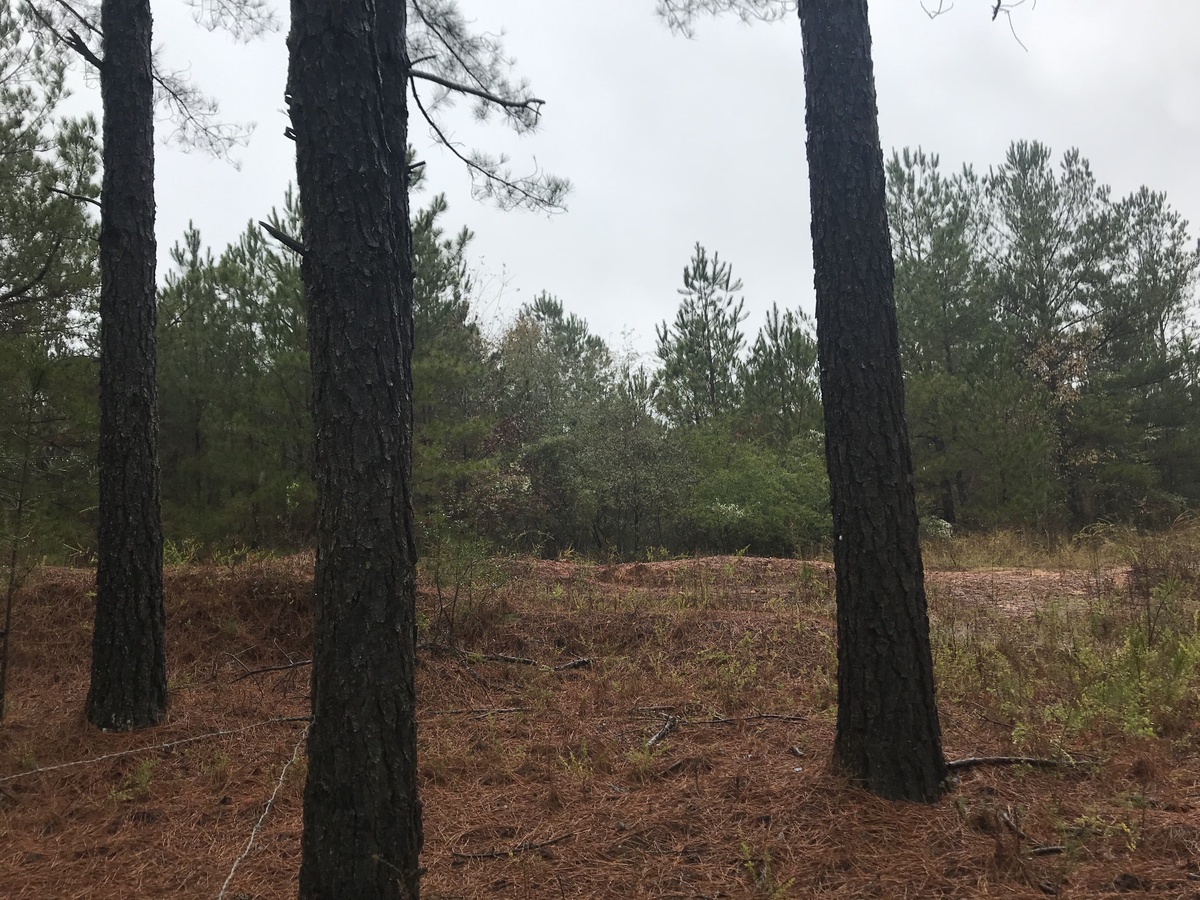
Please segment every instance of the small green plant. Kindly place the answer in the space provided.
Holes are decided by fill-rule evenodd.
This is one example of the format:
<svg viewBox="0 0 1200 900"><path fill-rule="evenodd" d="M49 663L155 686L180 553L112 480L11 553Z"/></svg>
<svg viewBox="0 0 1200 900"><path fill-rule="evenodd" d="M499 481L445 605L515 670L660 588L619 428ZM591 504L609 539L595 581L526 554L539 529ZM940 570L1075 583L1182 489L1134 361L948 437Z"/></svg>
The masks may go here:
<svg viewBox="0 0 1200 900"><path fill-rule="evenodd" d="M642 743L628 751L626 758L631 767L631 776L639 781L645 779L658 769L661 764L661 759L666 743L661 741L653 746L648 746Z"/></svg>
<svg viewBox="0 0 1200 900"><path fill-rule="evenodd" d="M175 566L190 565L197 562L201 551L200 543L194 538L188 537L179 542L168 540L164 541L163 556L163 562L165 566Z"/></svg>
<svg viewBox="0 0 1200 900"><path fill-rule="evenodd" d="M230 757L224 750L216 750L208 761L201 765L202 772L207 776L216 779L223 779L227 774L230 762Z"/></svg>
<svg viewBox="0 0 1200 900"><path fill-rule="evenodd" d="M764 848L761 853L756 853L743 838L740 847L740 855L742 866L753 886L754 896L766 900L785 900L795 883L795 878L780 882L774 870L774 862L769 849Z"/></svg>
<svg viewBox="0 0 1200 900"><path fill-rule="evenodd" d="M140 762L134 771L122 784L119 788L112 789L109 795L110 799L119 802L128 802L146 800L149 796L153 774L158 762L157 758L149 757Z"/></svg>
<svg viewBox="0 0 1200 900"><path fill-rule="evenodd" d="M462 533L448 522L440 522L430 527L422 552L422 572L431 584L435 593L436 605L429 619L429 633L432 639L452 644L465 636L464 631L481 631L501 608L498 595L505 581L505 573L484 542Z"/></svg>
<svg viewBox="0 0 1200 900"><path fill-rule="evenodd" d="M192 671L186 671L173 673L168 680L168 691L172 693L189 690L193 688L193 682L194 676Z"/></svg>
<svg viewBox="0 0 1200 900"><path fill-rule="evenodd" d="M590 757L586 740L580 742L578 750L568 749L567 754L558 756L560 763L567 773L582 781L590 780L594 772L594 762Z"/></svg>

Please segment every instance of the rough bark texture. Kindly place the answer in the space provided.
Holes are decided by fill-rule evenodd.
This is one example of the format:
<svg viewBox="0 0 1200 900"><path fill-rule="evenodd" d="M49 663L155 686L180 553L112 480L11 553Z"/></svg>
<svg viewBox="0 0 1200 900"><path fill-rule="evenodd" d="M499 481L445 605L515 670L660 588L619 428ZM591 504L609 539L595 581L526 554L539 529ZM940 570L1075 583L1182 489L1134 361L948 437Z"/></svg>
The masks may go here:
<svg viewBox="0 0 1200 900"><path fill-rule="evenodd" d="M819 356L833 513L838 628L839 700L834 758L841 771L873 792L892 799L931 801L939 797L946 772L937 713L909 443L903 412L903 390L893 290L893 267L885 203L885 187L865 0L800 0L803 37Z"/></svg>
<svg viewBox="0 0 1200 900"><path fill-rule="evenodd" d="M404 4L364 0L293 0L289 80L292 122L296 136L298 186L305 219L302 273L308 304L316 434L318 546L315 582L316 623L300 897L327 900L418 897L421 830L417 783L415 704L415 553L407 477L410 468L412 280L404 150L406 132L404 34Z"/></svg>
<svg viewBox="0 0 1200 900"><path fill-rule="evenodd" d="M159 724L167 707L162 578L162 538L159 485L156 361L155 223L151 17L149 0L102 0L101 21L106 40L100 76L103 108L103 169L100 242L101 297L99 519L96 610L87 718L96 726L117 730Z"/></svg>

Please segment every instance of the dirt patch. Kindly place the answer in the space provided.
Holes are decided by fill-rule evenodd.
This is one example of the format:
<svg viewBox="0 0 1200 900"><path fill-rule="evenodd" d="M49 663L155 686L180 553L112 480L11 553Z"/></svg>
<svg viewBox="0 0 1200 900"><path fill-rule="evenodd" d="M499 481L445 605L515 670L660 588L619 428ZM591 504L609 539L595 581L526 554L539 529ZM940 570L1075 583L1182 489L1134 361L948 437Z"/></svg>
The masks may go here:
<svg viewBox="0 0 1200 900"><path fill-rule="evenodd" d="M1032 568L998 568L981 571L931 571L927 573L927 590L934 605L941 596L953 602L967 602L988 608L1005 615L1030 616L1051 602L1077 604L1111 591L1124 584L1128 577L1128 570L1114 568L1091 572L1068 570L1054 571Z"/></svg>

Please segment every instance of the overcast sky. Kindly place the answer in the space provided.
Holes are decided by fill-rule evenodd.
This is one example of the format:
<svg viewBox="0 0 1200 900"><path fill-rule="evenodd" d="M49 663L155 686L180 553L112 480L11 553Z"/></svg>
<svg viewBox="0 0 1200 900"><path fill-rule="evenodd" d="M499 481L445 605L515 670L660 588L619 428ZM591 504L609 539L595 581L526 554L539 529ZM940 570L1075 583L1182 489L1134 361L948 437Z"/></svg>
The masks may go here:
<svg viewBox="0 0 1200 900"><path fill-rule="evenodd" d="M517 139L498 120L482 128L471 122L466 105L447 119L447 131L465 145L510 154L518 174L537 166L572 179L566 214L500 213L470 199L470 180L460 164L438 148L414 113L410 140L427 164L429 189L413 203L443 191L450 201L446 230L471 227L480 312L492 328L543 289L554 294L611 342L652 353L655 324L675 316L682 271L697 240L723 257L743 281L750 338L771 304L813 310L801 47L798 19L748 26L733 19L700 21L693 40L673 36L654 14L654 0L459 0L463 10L483 31L504 32L507 50L546 104L540 131ZM870 8L883 150L920 145L939 154L946 169L997 164L1013 139L1038 139L1060 153L1077 146L1118 197L1144 184L1161 191L1190 221L1200 221L1200 52L1200 2L1191 0L1045 0L1012 12L1019 44L1004 17L991 22L989 0L959 0L950 13L931 22L917 0L874 0ZM167 65L189 69L197 84L221 101L226 119L258 123L250 144L236 152L241 168L163 145L157 154L158 232L162 259L191 219L216 253L281 200L294 171L294 146L284 137L285 31L243 47L195 27L182 0L155 2L155 37Z"/></svg>

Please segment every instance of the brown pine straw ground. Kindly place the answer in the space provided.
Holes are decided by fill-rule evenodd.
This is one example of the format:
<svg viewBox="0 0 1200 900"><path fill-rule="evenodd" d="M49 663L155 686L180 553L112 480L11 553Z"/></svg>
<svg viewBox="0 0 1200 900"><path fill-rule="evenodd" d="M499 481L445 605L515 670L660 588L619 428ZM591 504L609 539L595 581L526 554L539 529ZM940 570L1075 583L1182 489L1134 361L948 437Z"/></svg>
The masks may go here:
<svg viewBox="0 0 1200 900"><path fill-rule="evenodd" d="M425 811L424 898L1096 897L1117 894L1200 899L1200 738L1194 719L1163 738L1131 738L1116 728L1096 729L1050 751L1098 760L1095 768L974 767L934 806L888 803L848 786L826 769L834 722L832 606L829 567L795 561L719 558L625 565L511 561L460 589L451 632L430 585L422 586L421 609L427 627L419 667L421 788ZM165 726L132 734L101 734L84 723L93 573L85 570L40 569L18 600L7 720L0 725L0 896L7 898L218 898L303 733L307 705L307 667L238 677L253 669L308 658L311 556L275 561L168 569L171 710ZM1118 584L1122 574L1009 570L929 574L935 629L1004 629L1053 602L1080 603ZM303 748L223 896L240 900L294 897L300 854ZM1015 754L1014 722L984 693L940 698L948 757ZM141 752L53 768L139 748Z"/></svg>

